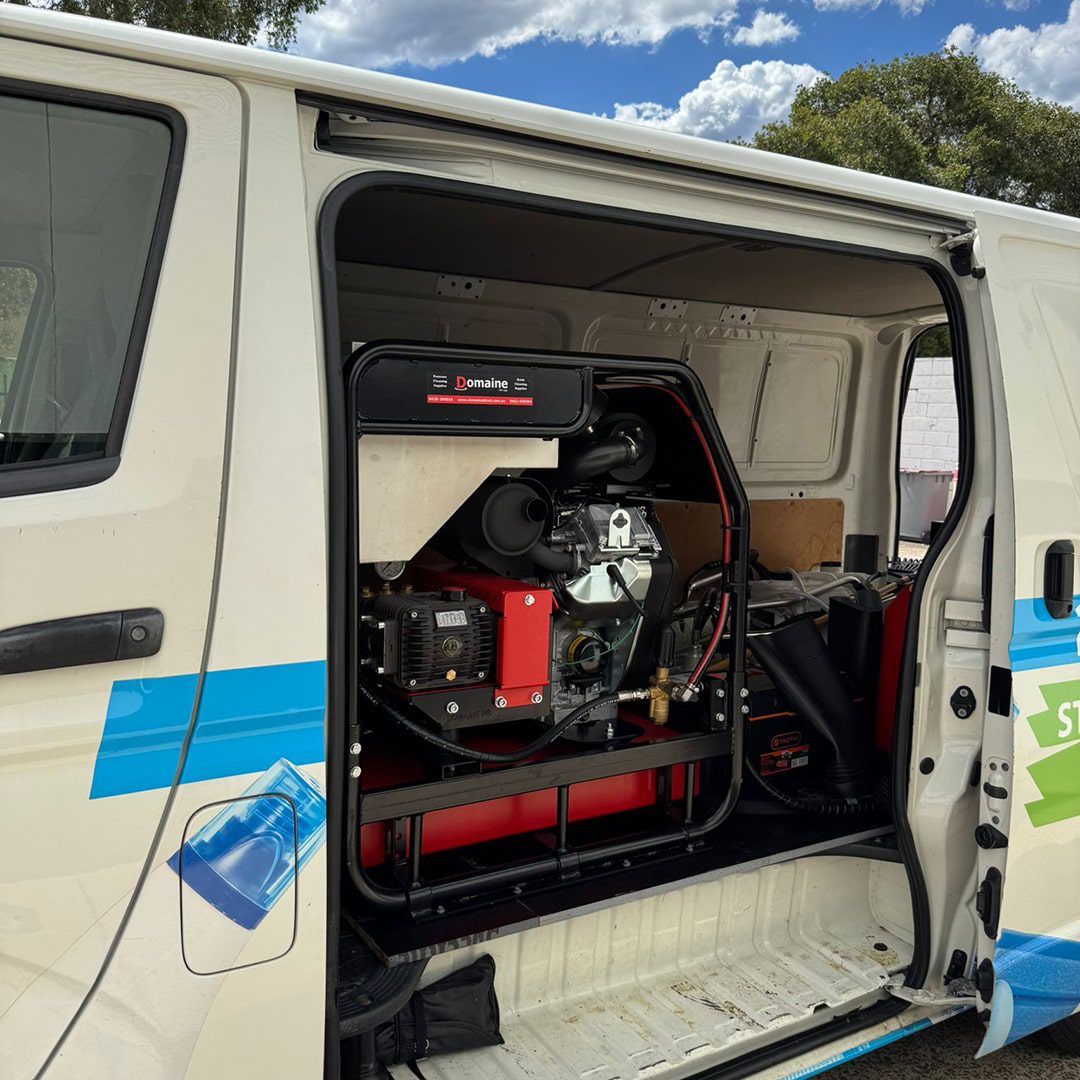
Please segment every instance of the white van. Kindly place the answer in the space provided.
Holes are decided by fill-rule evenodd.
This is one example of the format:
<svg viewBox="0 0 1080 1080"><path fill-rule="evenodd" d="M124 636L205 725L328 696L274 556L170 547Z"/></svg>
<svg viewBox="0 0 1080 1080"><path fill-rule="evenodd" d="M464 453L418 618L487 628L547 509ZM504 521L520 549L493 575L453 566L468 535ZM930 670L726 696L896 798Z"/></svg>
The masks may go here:
<svg viewBox="0 0 1080 1080"><path fill-rule="evenodd" d="M1046 1026L1065 1050L1080 1038L1080 660L1072 559L1080 528L1080 222L875 176L284 56L3 5L0 30L0 1077L563 1078L806 1077L970 1007L986 1022L985 1052ZM952 333L952 373L939 376L956 421L923 424L960 454L954 500L921 561L897 558L899 423L920 334L944 323Z"/></svg>

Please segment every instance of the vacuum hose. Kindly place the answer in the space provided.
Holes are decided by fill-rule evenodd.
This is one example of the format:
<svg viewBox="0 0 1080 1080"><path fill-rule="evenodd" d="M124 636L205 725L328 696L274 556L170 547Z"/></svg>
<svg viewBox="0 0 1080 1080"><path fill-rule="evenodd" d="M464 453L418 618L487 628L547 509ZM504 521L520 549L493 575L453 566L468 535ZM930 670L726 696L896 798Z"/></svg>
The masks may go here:
<svg viewBox="0 0 1080 1080"><path fill-rule="evenodd" d="M628 696L625 692L608 694L595 699L576 709L563 718L532 742L517 750L503 753L486 751L464 746L438 735L422 724L414 720L396 703L377 694L361 683L359 687L361 696L370 704L388 716L398 725L416 737L450 754L490 764L516 764L532 756L564 733L569 727L600 707L626 700Z"/></svg>
<svg viewBox="0 0 1080 1080"><path fill-rule="evenodd" d="M863 723L813 618L804 616L784 625L770 634L750 637L748 643L753 654L780 693L829 745L833 757L825 772L825 782L831 794L843 800L862 800L873 791L871 744Z"/></svg>

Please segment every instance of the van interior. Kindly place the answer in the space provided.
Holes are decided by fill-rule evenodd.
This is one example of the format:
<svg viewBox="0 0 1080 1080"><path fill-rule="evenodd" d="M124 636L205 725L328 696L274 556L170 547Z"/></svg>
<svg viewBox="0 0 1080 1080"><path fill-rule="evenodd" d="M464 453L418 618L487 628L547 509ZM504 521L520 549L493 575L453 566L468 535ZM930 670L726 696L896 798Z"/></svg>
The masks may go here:
<svg viewBox="0 0 1080 1080"><path fill-rule="evenodd" d="M897 558L899 433L905 370L920 332L947 321L944 293L923 263L703 228L406 180L358 190L343 203L334 228L335 301L352 444L348 465L347 714L336 756L346 800L337 1003L345 1075L409 1077L410 1053L428 1078L685 1077L734 1062L763 1069L780 1046L864 1009L897 1006L884 987L902 979L918 946L903 833L912 717L903 708L919 561ZM418 988L456 985L496 1009L466 1023L465 1052L441 1054L439 1021L399 1012Z"/></svg>

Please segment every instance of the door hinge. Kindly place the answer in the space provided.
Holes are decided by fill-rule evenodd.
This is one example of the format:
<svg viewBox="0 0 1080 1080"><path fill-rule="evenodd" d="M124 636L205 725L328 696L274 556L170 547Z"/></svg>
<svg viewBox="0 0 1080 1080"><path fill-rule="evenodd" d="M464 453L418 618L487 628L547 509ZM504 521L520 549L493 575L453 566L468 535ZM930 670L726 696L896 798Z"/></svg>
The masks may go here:
<svg viewBox="0 0 1080 1080"><path fill-rule="evenodd" d="M958 978L951 980L943 991L909 987L903 984L904 975L897 975L884 987L889 994L911 1004L932 1008L942 1008L967 1007L976 1005L976 988L974 982L967 978Z"/></svg>
<svg viewBox="0 0 1080 1080"><path fill-rule="evenodd" d="M950 256L950 262L955 273L959 276L971 276L977 279L982 279L986 272L985 267L975 261L974 254L974 248L978 233L974 230L949 238L937 244L938 248L948 251Z"/></svg>

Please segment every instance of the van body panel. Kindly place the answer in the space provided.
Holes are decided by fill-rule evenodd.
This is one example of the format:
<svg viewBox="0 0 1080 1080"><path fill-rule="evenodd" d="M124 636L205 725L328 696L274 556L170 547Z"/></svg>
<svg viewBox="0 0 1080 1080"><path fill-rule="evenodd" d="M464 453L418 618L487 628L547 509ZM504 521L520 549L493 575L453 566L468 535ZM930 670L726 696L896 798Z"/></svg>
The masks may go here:
<svg viewBox="0 0 1080 1080"><path fill-rule="evenodd" d="M366 176L381 184L470 184L469 197L574 204L602 215L663 215L669 224L756 233L939 270L950 263L946 244L976 224L975 264L987 279L958 279L969 321L982 314L989 351L977 388L984 413L1000 376L1010 429L977 452L1015 502L1015 531L996 550L1009 553L1012 693L1008 716L986 715L979 820L1003 823L1009 848L979 851L979 878L1006 872L998 926L978 939L980 960L996 936L996 982L987 1051L1071 1013L1080 1001L1080 874L1075 857L1080 818L1072 754L1080 740L1080 676L1075 616L1053 620L1042 598L1046 549L1057 540L1080 542L1080 371L1080 222L904 182L299 58L6 5L0 11L0 62L6 78L169 106L181 116L188 142L134 401L115 470L98 484L0 499L0 629L95 612L156 606L165 616L161 650L147 658L0 676L0 766L10 809L0 826L0 1071L6 1077L102 1077L194 1078L287 1076L307 1080L336 1075L333 987L338 853L326 839L327 766L346 752L326 747L329 649L329 371L339 355L324 343L323 305L341 302L341 328L366 341L435 316L435 340L663 357L687 362L708 387L752 499L840 503L847 532L884 534L898 511L892 487L858 482L888 472L895 449L900 370L913 337L943 317L938 305L861 316L761 307L759 324L740 338L724 328L722 305L692 301L679 325L642 310L646 291L596 291L491 279L485 320L433 295L431 273L341 263L339 297L323 297L318 234L322 203L344 179ZM975 801L962 802L979 740L955 724L941 687L979 666L956 649L934 658L945 594L975 603L979 537L964 523L963 541L940 560L920 634L922 668L913 764L925 755L932 767L908 789L929 895L933 987L954 944L971 949L970 849L956 855ZM210 899L191 868L221 822L242 823L273 802L287 868L241 911ZM952 1014L918 1007L759 1070L762 1077L816 1074ZM369 117L327 151L315 131L319 108ZM875 901L911 912L895 865ZM777 938L752 934L764 971L789 934L784 923ZM878 957L857 961L875 976L866 1000L888 1001ZM667 926L670 937L690 934L692 920ZM792 900L786 885L774 895L776 913ZM791 919L813 925L816 915L792 908ZM556 953L536 934L545 963Z"/></svg>
<svg viewBox="0 0 1080 1080"><path fill-rule="evenodd" d="M0 839L5 861L0 893L3 984L0 997L0 1073L17 1078L36 1072L94 984L147 859L176 774L205 647L220 504L233 301L234 245L240 160L240 99L226 80L0 38L0 65L6 78L21 80L26 100L34 100L33 83L51 89L62 70L71 103L93 109L99 93L130 103L164 103L179 114L186 139L175 201L127 429L113 475L97 485L5 497L0 514L0 590L3 628L101 612L156 607L165 619L160 649L152 657L5 675L0 696L0 758L5 796ZM158 918L174 943L178 915L174 899Z"/></svg>
<svg viewBox="0 0 1080 1080"><path fill-rule="evenodd" d="M1080 237L1051 223L1020 227L1004 215L981 211L976 215L979 259L984 263L1003 381L1012 465L1015 547L1015 587L1010 648L1012 701L1010 717L987 714L982 773L983 821L1007 822L1008 847L983 852L981 874L1004 873L1000 914L990 936L996 937L992 1018L983 1052L1072 1014L1080 1002L1080 863L1074 855L1080 840L1080 650L1071 557L1065 561L1064 604L1057 605L1047 592L1057 543L1080 544Z"/></svg>

